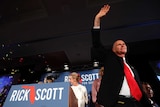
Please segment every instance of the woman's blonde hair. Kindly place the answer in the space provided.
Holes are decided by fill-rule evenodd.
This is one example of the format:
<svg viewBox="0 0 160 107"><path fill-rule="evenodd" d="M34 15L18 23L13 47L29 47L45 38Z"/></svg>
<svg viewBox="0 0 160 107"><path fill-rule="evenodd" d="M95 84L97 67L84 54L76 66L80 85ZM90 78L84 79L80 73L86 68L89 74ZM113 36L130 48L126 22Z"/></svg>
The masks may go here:
<svg viewBox="0 0 160 107"><path fill-rule="evenodd" d="M81 77L79 76L81 75L76 72L72 72L71 74L70 72L70 76L72 76L72 78L76 80L78 82L79 82Z"/></svg>

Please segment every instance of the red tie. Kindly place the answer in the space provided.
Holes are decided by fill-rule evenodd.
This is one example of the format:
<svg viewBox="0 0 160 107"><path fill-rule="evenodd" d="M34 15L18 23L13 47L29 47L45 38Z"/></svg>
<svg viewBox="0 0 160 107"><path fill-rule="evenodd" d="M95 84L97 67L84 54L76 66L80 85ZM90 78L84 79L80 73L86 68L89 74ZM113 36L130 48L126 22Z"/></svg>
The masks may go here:
<svg viewBox="0 0 160 107"><path fill-rule="evenodd" d="M129 86L131 94L136 100L140 101L140 100L142 96L141 90L140 89L137 83L132 75L130 70L126 63L124 61L124 72Z"/></svg>

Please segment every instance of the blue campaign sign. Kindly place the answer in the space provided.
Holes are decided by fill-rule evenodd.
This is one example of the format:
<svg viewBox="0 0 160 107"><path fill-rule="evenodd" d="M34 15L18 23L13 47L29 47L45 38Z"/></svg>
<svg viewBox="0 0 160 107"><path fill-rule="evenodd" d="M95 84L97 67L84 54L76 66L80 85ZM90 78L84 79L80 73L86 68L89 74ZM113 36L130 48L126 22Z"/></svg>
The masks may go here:
<svg viewBox="0 0 160 107"><path fill-rule="evenodd" d="M80 71L76 73L79 73L81 77L82 81L82 83L81 84L85 86L86 86L88 93L92 92L91 91L92 84L95 79L99 78L99 77L98 73L99 69L94 69L92 70ZM64 72L60 74L59 78L56 79L55 82L68 82L68 77L70 73L69 70L68 72Z"/></svg>
<svg viewBox="0 0 160 107"><path fill-rule="evenodd" d="M99 69L93 69L91 70L81 71L77 71L77 73L79 73L81 77L82 81L81 84L85 86L86 86L87 89L90 94L92 84L95 79L99 78L99 73L98 75ZM68 77L71 72L72 71L65 71L67 72L63 72L59 74L59 77L55 80L53 81L56 82L69 82ZM47 75L55 75L53 74L52 74L48 73L50 74L45 74L42 79L43 82L44 77Z"/></svg>
<svg viewBox="0 0 160 107"><path fill-rule="evenodd" d="M98 73L99 69L93 69L95 70L91 70L79 72L81 76L82 81L81 85L82 83L85 87L86 85L86 87L89 93L91 90L92 84L95 79L99 78L99 77Z"/></svg>
<svg viewBox="0 0 160 107"><path fill-rule="evenodd" d="M92 70L80 71L76 72L79 73L81 77L81 81L82 79L81 84L85 86L86 86L88 94L89 102L89 104L85 107L91 107L92 105L91 92L92 84L95 79L99 78L98 71L99 73L99 69L94 69ZM54 81L57 82L69 82L68 79L68 77L71 72L67 71L69 72L64 72L60 74L60 76Z"/></svg>
<svg viewBox="0 0 160 107"><path fill-rule="evenodd" d="M52 107L50 106L59 107L68 107L69 105L69 90L70 84L66 82L54 82L56 83L38 84L32 84L14 85L12 86L6 99L3 107Z"/></svg>

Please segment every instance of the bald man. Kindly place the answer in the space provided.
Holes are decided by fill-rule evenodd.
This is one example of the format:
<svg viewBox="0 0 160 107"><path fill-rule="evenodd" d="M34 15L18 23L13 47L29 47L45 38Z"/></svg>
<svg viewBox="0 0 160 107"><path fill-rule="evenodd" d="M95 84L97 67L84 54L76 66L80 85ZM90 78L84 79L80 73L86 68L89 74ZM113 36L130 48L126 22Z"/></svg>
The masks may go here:
<svg viewBox="0 0 160 107"><path fill-rule="evenodd" d="M105 49L105 48L102 44L100 38L100 26L101 18L106 15L107 15L110 9L110 5L106 4L100 10L96 15L94 19L94 25L91 32L92 34L92 44L91 53L92 59L96 60L104 64L104 74L102 79L101 82L99 90L97 94L97 103L104 106L105 107L152 107L145 95L142 89L142 88L138 74L135 69L128 64L126 56L127 50L127 46L125 42L121 39L116 40L113 44L110 50ZM135 93L137 94L136 98L133 93L132 95L131 92L131 87L132 85L129 86L129 80L127 79L124 71L126 71L125 69L129 70L131 76L135 82L137 86L138 91Z"/></svg>

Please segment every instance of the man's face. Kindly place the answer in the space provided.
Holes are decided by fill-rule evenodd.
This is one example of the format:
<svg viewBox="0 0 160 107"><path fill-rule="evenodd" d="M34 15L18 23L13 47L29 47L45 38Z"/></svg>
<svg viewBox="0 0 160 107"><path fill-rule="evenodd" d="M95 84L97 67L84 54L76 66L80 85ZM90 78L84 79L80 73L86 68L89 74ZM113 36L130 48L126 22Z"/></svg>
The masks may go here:
<svg viewBox="0 0 160 107"><path fill-rule="evenodd" d="M112 51L119 55L124 54L128 53L127 52L127 47L124 41L120 40L116 40L118 41L114 42L112 50L114 50Z"/></svg>
<svg viewBox="0 0 160 107"><path fill-rule="evenodd" d="M53 80L47 80L47 83L53 83Z"/></svg>
<svg viewBox="0 0 160 107"><path fill-rule="evenodd" d="M148 84L142 85L143 87L143 89L146 94L148 98L152 98L153 96L153 91L150 85Z"/></svg>

